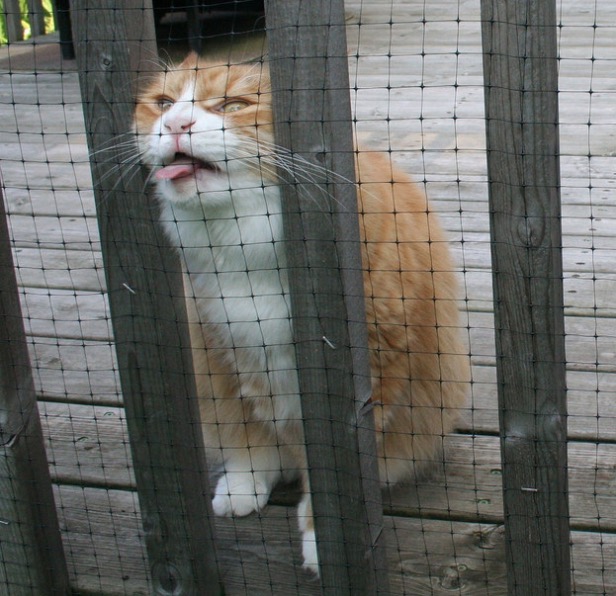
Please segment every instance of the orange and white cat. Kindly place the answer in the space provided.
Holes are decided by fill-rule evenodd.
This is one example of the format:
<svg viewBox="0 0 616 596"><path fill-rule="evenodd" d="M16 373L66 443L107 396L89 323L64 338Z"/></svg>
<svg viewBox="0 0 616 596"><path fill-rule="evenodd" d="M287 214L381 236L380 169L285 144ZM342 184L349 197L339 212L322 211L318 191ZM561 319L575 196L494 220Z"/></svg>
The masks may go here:
<svg viewBox="0 0 616 596"><path fill-rule="evenodd" d="M213 509L218 516L245 515L264 507L274 485L282 479L301 478L304 493L298 509L305 567L319 571L305 453L289 290L286 271L278 169L285 166L287 154L276 147L273 132L270 83L266 65L259 63L231 65L212 63L191 54L183 63L159 75L140 95L135 115L135 130L142 161L149 166L162 209L162 225L182 256L204 437L209 465L221 473L214 490ZM458 320L458 293L447 241L423 194L406 176L393 168L386 154L359 151L356 162L368 330L370 344L374 411L381 483L386 486L408 479L432 465L439 455L444 435L453 429L460 410L465 407L470 374Z"/></svg>

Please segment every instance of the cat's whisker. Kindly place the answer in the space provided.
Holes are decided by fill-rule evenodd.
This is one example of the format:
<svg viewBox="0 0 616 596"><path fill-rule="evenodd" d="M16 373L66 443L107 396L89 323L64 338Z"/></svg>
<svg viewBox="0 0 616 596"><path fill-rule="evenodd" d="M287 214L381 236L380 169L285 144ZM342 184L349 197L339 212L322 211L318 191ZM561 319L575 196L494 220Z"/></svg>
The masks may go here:
<svg viewBox="0 0 616 596"><path fill-rule="evenodd" d="M457 325L455 284L444 238L435 218L425 216L429 209L425 195L391 164L389 154L353 154L358 180L347 169L346 176L325 166L338 159L324 151L298 154L276 144L271 137L271 87L266 64L261 61L239 67L210 61L191 54L181 65L162 75L139 98L135 116L136 143L129 145L122 135L94 157L109 160L102 172L105 185L126 184L125 188L139 186L140 162L150 167L144 185L155 176L152 210L160 208L160 224L182 259L192 324L201 325L195 350L195 369L208 463L222 468L211 505L217 515L243 515L262 509L278 479L300 470L307 485L307 463L302 451L301 401L293 334L295 321L288 277L280 273L289 265L278 243L286 241L280 186L296 183L301 201L325 216L353 211L352 199L355 191L368 217L361 218L360 229L366 312L371 363L378 437L392 437L386 454L379 448L379 469L382 486L394 485L421 470L415 459L437 460L442 437L455 427L456 410L466 408L466 384L471 377L465 349L450 327ZM318 565L309 493L303 494L298 511L305 565L317 571ZM223 97L229 110L210 109ZM423 384L415 392L409 371ZM434 333L424 331L427 325L435 325ZM436 328L443 324L449 328L441 334ZM392 234L399 242L393 250ZM387 349L387 358L377 357Z"/></svg>
<svg viewBox="0 0 616 596"><path fill-rule="evenodd" d="M278 145L260 139L260 145L269 146L272 152L279 159L287 159L296 160L305 166L305 168L314 171L327 171L334 180L329 182L338 183L353 184L357 185L358 189L363 185L361 181L354 182L332 170L314 163L297 154L293 154L287 149ZM363 186L361 194L365 197L369 197L376 202L380 203L384 203L385 199L376 193ZM297 164L294 165L297 169Z"/></svg>
<svg viewBox="0 0 616 596"><path fill-rule="evenodd" d="M126 158L117 159L119 158L116 154L114 161L109 160L98 162L98 168L106 170L99 179L100 182L105 182L111 175L119 174L127 168L132 168L139 164L141 161L140 155L134 155L127 154Z"/></svg>
<svg viewBox="0 0 616 596"><path fill-rule="evenodd" d="M248 151L243 155L239 155L233 159L240 161L243 168L248 169L261 176L265 184L266 178L263 174L267 174L269 179L267 182L278 183L281 170L285 171L292 176L298 184L308 184L317 188L323 197L331 197L332 195L327 191L326 184L308 171L293 167L274 154L264 155L257 155L252 151ZM314 195L310 198L314 199Z"/></svg>
<svg viewBox="0 0 616 596"><path fill-rule="evenodd" d="M331 177L338 178L337 182L353 183L351 181L326 168L310 162L296 155L292 155L288 152L284 153L278 152L275 148L265 154L260 146L256 153L253 147L244 150L243 158L253 158L259 160L260 163L270 163L273 168L277 167L292 175L297 174L302 176L302 180L315 184L325 184L332 183ZM259 145L264 144L260 140ZM318 174L324 174L320 178Z"/></svg>
<svg viewBox="0 0 616 596"><path fill-rule="evenodd" d="M117 147L127 147L133 145L134 147L135 139L133 131L129 130L114 136L113 136L102 142L98 141L98 149L90 153L92 156L105 151L114 149Z"/></svg>
<svg viewBox="0 0 616 596"><path fill-rule="evenodd" d="M150 70L142 70L138 71L138 75L141 76L151 78L159 77L161 69L168 69L172 66L173 62L170 55L167 50L163 48L159 48L160 52L165 54L164 58L161 54L160 57L157 51L148 51L151 57L147 58L141 57L140 62L144 65L148 65L153 68Z"/></svg>
<svg viewBox="0 0 616 596"><path fill-rule="evenodd" d="M140 190L141 193L145 193L150 183L153 173L151 170L147 170L143 180L143 184ZM139 173L143 169L140 167L134 167L132 172L127 180L125 178L125 184L131 184L133 180ZM142 164L136 164L140 166Z"/></svg>
<svg viewBox="0 0 616 596"><path fill-rule="evenodd" d="M142 156L140 153L136 154L134 148L128 148L106 155L102 153L98 154L97 157L90 161L99 166L108 166L115 167L122 166L133 161L137 161L141 160Z"/></svg>
<svg viewBox="0 0 616 596"><path fill-rule="evenodd" d="M317 189L320 195L324 198L332 199L342 207L342 203L329 192L326 184L307 173L292 169L283 163L277 163L271 159L269 164L262 156L257 163L251 163L245 160L242 165L245 170L249 170L261 177L264 185L279 184L280 170L287 170L292 176L294 180L300 187L301 192L305 190L304 184ZM310 193L309 198L317 203L320 209L324 209L324 205L319 205L319 201L316 200L314 194Z"/></svg>
<svg viewBox="0 0 616 596"><path fill-rule="evenodd" d="M317 170L306 167L306 163L300 163L300 168L293 158L289 159L274 153L273 165L277 168L286 172L299 184L308 184L317 188L323 197L331 199L342 208L343 206L342 202L336 198L334 194L328 191L328 186L332 184L337 184L341 181L324 180L317 174L321 174L325 171L332 173L324 168ZM345 185L351 183L350 181L344 181ZM311 198L315 198L312 193Z"/></svg>
<svg viewBox="0 0 616 596"><path fill-rule="evenodd" d="M99 186L104 186L111 176L117 175L117 179L111 188L105 188L106 193L111 193L116 191L120 184L125 184L128 186L141 169L143 168L140 155L133 155L128 159L116 163L105 172L98 180ZM146 189L152 173L148 171L142 192Z"/></svg>
<svg viewBox="0 0 616 596"><path fill-rule="evenodd" d="M338 183L355 184L354 181L338 173L331 169L313 162L298 154L290 152L289 150L270 142L260 139L260 146L266 147L271 151L271 155L275 157L280 163L284 162L295 170L314 173L314 175L321 175L326 179L319 181L324 184L333 183Z"/></svg>
<svg viewBox="0 0 616 596"><path fill-rule="evenodd" d="M127 140L120 140L120 137L115 137L105 142L96 150L90 152L89 155L90 159L96 161L104 161L118 155L125 155L130 156L134 155L136 147L134 136L132 133L126 133L120 136L127 136ZM105 156L109 153L109 157Z"/></svg>

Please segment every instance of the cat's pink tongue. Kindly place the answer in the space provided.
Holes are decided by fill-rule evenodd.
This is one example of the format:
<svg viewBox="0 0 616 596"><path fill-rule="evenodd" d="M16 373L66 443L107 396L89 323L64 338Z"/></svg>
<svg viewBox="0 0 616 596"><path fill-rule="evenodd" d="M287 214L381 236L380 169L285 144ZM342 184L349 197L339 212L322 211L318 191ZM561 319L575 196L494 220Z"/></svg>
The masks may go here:
<svg viewBox="0 0 616 596"><path fill-rule="evenodd" d="M180 164L171 164L162 168L156 172L155 177L160 180L173 180L193 175L197 167L195 163L184 163Z"/></svg>

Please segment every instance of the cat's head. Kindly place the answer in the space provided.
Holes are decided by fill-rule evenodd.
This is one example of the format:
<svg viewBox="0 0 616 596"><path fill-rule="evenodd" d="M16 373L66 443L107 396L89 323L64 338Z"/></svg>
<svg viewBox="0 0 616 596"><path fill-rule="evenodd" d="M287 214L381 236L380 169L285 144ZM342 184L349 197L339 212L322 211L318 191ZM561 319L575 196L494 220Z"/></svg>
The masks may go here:
<svg viewBox="0 0 616 596"><path fill-rule="evenodd" d="M205 193L215 193L275 181L275 168L266 166L262 158L272 153L273 140L270 81L266 66L262 62L232 65L209 62L192 53L182 63L159 74L140 94L135 112L134 127L142 160L152 171L153 179L162 198L178 203L195 200Z"/></svg>

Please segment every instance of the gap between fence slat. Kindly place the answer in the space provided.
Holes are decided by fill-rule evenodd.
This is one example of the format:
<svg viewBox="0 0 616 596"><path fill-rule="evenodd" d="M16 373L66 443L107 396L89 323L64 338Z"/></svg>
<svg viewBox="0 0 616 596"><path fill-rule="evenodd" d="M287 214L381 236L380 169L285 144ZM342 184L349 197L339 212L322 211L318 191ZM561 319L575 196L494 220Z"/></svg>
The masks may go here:
<svg viewBox="0 0 616 596"><path fill-rule="evenodd" d="M48 593L65 594L69 592L67 570L48 468L21 311L15 273L13 263L2 189L0 187L0 584L10 590L29 590L34 594Z"/></svg>

